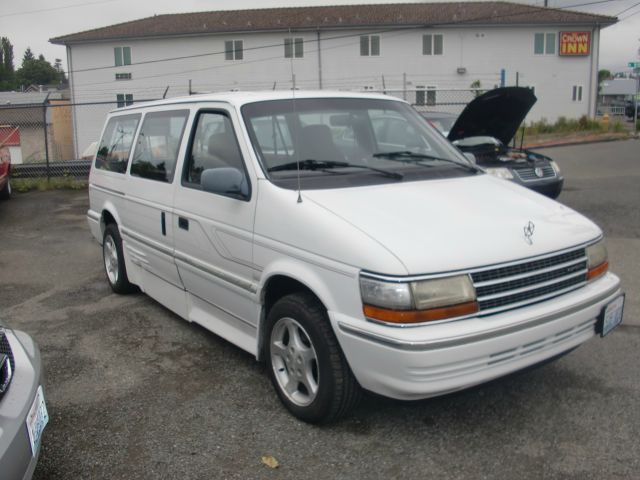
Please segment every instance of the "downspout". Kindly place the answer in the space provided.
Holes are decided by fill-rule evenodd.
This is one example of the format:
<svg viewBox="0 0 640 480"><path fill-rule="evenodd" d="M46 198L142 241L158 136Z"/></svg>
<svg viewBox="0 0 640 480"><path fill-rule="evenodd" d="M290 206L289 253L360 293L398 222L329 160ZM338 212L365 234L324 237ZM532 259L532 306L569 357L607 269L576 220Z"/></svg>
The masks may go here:
<svg viewBox="0 0 640 480"><path fill-rule="evenodd" d="M75 159L79 159L78 140L78 132L76 116L76 94L74 85L72 53L71 47L68 45L66 46L67 56L67 60L68 76L69 86L71 94L72 113L72 120L74 135L73 134L74 149L74 153Z"/></svg>
<svg viewBox="0 0 640 480"><path fill-rule="evenodd" d="M317 54L318 60L318 85L320 90L324 89L323 88L322 68L321 49L321 40L320 29L318 28L316 34L317 32L317 48L318 56Z"/></svg>
<svg viewBox="0 0 640 480"><path fill-rule="evenodd" d="M595 118L597 110L597 102L598 94L597 96L598 83L597 76L598 78L599 52L599 36L600 30L599 25L592 29L592 47L598 47L596 48L592 48L592 54L590 60L590 74L589 97L588 118ZM594 57L596 58L594 63Z"/></svg>

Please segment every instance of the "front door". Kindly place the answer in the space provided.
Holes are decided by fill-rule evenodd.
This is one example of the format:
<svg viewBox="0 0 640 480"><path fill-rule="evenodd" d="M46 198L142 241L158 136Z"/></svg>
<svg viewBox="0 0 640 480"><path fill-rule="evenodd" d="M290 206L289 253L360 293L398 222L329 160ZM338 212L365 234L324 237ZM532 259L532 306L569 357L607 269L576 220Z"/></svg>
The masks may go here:
<svg viewBox="0 0 640 480"><path fill-rule="evenodd" d="M224 108L207 108L197 112L193 125L180 183L177 187L174 200L174 213L175 257L178 270L190 297L190 319L250 351L254 351L257 319L252 254L253 226L256 194L251 192L251 165L246 162L236 135L239 128L234 112ZM222 172L242 177L243 191L216 191L201 180L209 175Z"/></svg>

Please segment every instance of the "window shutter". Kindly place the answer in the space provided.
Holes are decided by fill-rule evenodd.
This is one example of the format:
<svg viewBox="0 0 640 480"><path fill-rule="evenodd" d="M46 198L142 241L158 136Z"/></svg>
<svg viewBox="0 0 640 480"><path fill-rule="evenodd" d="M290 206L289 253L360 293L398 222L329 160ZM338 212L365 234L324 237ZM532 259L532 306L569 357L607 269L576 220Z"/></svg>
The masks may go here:
<svg viewBox="0 0 640 480"><path fill-rule="evenodd" d="M443 53L443 35L439 34L433 36L434 45L433 46L433 51L434 55L442 55Z"/></svg>
<svg viewBox="0 0 640 480"><path fill-rule="evenodd" d="M548 33L546 34L546 38L545 53L548 54L555 54L556 37L555 33Z"/></svg>
<svg viewBox="0 0 640 480"><path fill-rule="evenodd" d="M432 55L432 35L428 34L424 35L423 36L423 55Z"/></svg>
<svg viewBox="0 0 640 480"><path fill-rule="evenodd" d="M232 60L234 59L233 50L233 41L225 41L225 60Z"/></svg>
<svg viewBox="0 0 640 480"><path fill-rule="evenodd" d="M123 65L131 65L131 51L130 47L123 47L122 49L123 61Z"/></svg>
<svg viewBox="0 0 640 480"><path fill-rule="evenodd" d="M373 35L369 38L371 38L371 55L378 56L380 55L380 36L378 35Z"/></svg>
<svg viewBox="0 0 640 480"><path fill-rule="evenodd" d="M369 54L369 37L367 36L361 36L360 39L360 55L363 56L368 56Z"/></svg>
<svg viewBox="0 0 640 480"><path fill-rule="evenodd" d="M123 62L122 55L122 48L120 47L116 47L114 48L115 66L121 66L123 65L122 60Z"/></svg>
<svg viewBox="0 0 640 480"><path fill-rule="evenodd" d="M242 60L243 58L243 41L241 40L237 40L234 42L235 58L237 60Z"/></svg>
<svg viewBox="0 0 640 480"><path fill-rule="evenodd" d="M300 58L304 57L303 56L303 38L296 38L295 41L295 57Z"/></svg>
<svg viewBox="0 0 640 480"><path fill-rule="evenodd" d="M285 38L284 41L284 52L285 58L291 58L292 56L292 39L290 38Z"/></svg>

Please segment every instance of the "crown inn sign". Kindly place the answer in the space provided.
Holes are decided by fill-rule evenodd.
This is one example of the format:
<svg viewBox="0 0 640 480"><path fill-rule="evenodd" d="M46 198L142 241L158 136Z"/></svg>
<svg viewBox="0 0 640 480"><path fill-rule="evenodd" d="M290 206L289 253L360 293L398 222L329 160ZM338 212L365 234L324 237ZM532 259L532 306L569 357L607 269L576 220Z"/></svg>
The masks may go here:
<svg viewBox="0 0 640 480"><path fill-rule="evenodd" d="M575 32L559 32L559 56L586 56L590 54L591 38L591 32L587 31L579 31Z"/></svg>

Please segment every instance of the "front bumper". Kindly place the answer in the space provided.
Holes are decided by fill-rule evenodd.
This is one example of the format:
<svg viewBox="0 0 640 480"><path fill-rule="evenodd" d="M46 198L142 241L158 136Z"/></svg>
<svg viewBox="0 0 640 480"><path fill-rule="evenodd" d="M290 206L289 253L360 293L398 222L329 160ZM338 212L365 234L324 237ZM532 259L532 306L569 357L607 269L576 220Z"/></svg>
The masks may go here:
<svg viewBox="0 0 640 480"><path fill-rule="evenodd" d="M521 181L514 172L514 177L513 182L553 199L557 198L560 194L562 190L564 179L562 176L557 176L552 178L529 181Z"/></svg>
<svg viewBox="0 0 640 480"><path fill-rule="evenodd" d="M540 303L493 315L435 324L401 328L368 322L329 311L330 319L342 348L354 374L363 388L388 397L407 400L426 398L441 395L483 383L544 361L576 347L595 336L595 324L603 306L621 293L619 279L610 272L603 277L577 290Z"/></svg>
<svg viewBox="0 0 640 480"><path fill-rule="evenodd" d="M0 477L7 480L20 479L26 480L31 478L35 469L38 459L40 450L40 445L33 455L26 424L26 419L42 380L40 353L36 345L28 335L22 332L5 330L8 339L15 359L15 371L8 389L0 402Z"/></svg>

